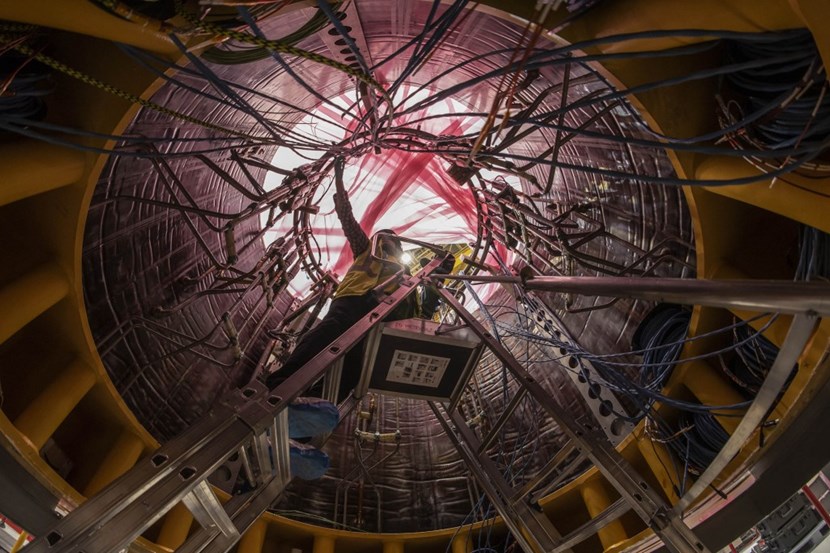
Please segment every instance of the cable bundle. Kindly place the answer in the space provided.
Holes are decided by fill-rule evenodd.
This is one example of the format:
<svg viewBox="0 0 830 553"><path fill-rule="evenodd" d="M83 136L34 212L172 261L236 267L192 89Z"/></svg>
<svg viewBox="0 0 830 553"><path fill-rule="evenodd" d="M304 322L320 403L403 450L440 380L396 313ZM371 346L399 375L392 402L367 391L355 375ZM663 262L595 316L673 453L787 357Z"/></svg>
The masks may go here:
<svg viewBox="0 0 830 553"><path fill-rule="evenodd" d="M674 454L684 463L684 474L699 475L708 467L729 439L729 435L712 415L708 413L685 414L680 420L680 430L672 433L663 424L657 440L665 443ZM681 485L681 492L685 486Z"/></svg>
<svg viewBox="0 0 830 553"><path fill-rule="evenodd" d="M811 35L806 29L796 33L791 33L776 41L764 42L733 40L728 41L728 57L730 63L749 63L748 67L726 74L724 79L729 91L724 93L735 98L731 101L721 100L721 127L727 127L746 114L757 114L753 121L735 132L728 133L727 137L736 149L783 150L796 149L797 153L788 153L787 159L803 154L812 158L821 152L830 132L830 99L827 94L826 72ZM752 66L751 62L770 60L792 53L792 59Z"/></svg>
<svg viewBox="0 0 830 553"><path fill-rule="evenodd" d="M601 2L603 0L564 0L564 4L566 8L569 12L579 12L593 7Z"/></svg>
<svg viewBox="0 0 830 553"><path fill-rule="evenodd" d="M805 225L800 228L800 242L799 259L794 280L813 280L817 279L826 280L830 277L830 235L817 229Z"/></svg>
<svg viewBox="0 0 830 553"><path fill-rule="evenodd" d="M735 345L734 349L735 355L728 364L720 363L724 371L745 393L751 396L755 395L762 384L769 370L778 354L779 349L769 340L746 325L734 327L733 333Z"/></svg>
<svg viewBox="0 0 830 553"><path fill-rule="evenodd" d="M202 55L203 59L212 63L228 65L249 63L267 58L273 54L270 50L262 46L253 47L242 44L236 44L231 41L205 50ZM312 36L323 29L329 24L329 19L321 8L304 24L296 30L276 40L289 45L295 45L304 39ZM252 8L248 11L256 19L262 19L271 14L259 12ZM338 11L338 18L346 14ZM340 4L335 2L336 6Z"/></svg>
<svg viewBox="0 0 830 553"><path fill-rule="evenodd" d="M35 120L42 120L46 113L45 98L53 89L50 74L47 68L36 62L32 62L25 57L13 52L5 52L0 57L0 117L11 116Z"/></svg>
<svg viewBox="0 0 830 553"><path fill-rule="evenodd" d="M633 337L632 344L635 350L643 350L643 365L639 378L641 383L651 382L661 387L671 373L683 347L683 341L687 335L691 316L690 312L676 305L666 304L659 304L647 315L638 328Z"/></svg>
<svg viewBox="0 0 830 553"><path fill-rule="evenodd" d="M639 420L646 416L655 400L655 394L659 394L670 375L680 355L689 327L691 313L677 305L667 304L660 304L653 309L639 325L632 340L633 349L641 353L643 361L634 378L628 378L619 371L611 368L606 363L594 361L593 365L604 380L617 386L624 396L635 400L639 411L634 420Z"/></svg>

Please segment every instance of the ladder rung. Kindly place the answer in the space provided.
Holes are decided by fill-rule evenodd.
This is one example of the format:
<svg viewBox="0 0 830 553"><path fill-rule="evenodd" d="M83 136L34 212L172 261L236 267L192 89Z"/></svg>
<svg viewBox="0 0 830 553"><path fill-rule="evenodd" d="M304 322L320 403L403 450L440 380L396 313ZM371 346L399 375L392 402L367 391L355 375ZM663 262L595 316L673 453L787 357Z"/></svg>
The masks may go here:
<svg viewBox="0 0 830 553"><path fill-rule="evenodd" d="M183 502L203 528L208 529L215 528L223 534L229 537L239 537L239 532L233 523L206 480L203 480L188 494L183 498Z"/></svg>
<svg viewBox="0 0 830 553"><path fill-rule="evenodd" d="M247 445L246 445L238 449L238 451L242 464L243 471L248 482L252 486L256 486L257 481L252 468L250 457L248 453Z"/></svg>
<svg viewBox="0 0 830 553"><path fill-rule="evenodd" d="M533 479L528 482L512 497L512 501L520 501L527 497L537 487L559 468L576 449L574 442L567 442L551 460L542 469Z"/></svg>
<svg viewBox="0 0 830 553"><path fill-rule="evenodd" d="M521 387L516 393L490 431L482 441L478 449L479 454L483 453L491 446L506 423L518 407L521 401L527 393L526 387Z"/></svg>
<svg viewBox="0 0 830 553"><path fill-rule="evenodd" d="M271 431L271 439L273 451L274 473L279 478L287 485L291 478L290 467L290 456L288 438L289 433L288 422L288 414L287 410L282 410L274 419Z"/></svg>
<svg viewBox="0 0 830 553"><path fill-rule="evenodd" d="M624 499L620 498L597 516L563 537L562 540L551 553L557 553L565 551L578 544L597 533L597 531L621 516L632 508L626 503Z"/></svg>
<svg viewBox="0 0 830 553"><path fill-rule="evenodd" d="M234 525L243 534L279 496L286 485L279 478L274 477L266 485L245 494L232 497L226 505L226 510ZM187 540L181 547L177 549L175 553L226 553L239 538L227 536L216 530L201 529Z"/></svg>
<svg viewBox="0 0 830 553"><path fill-rule="evenodd" d="M257 479L257 484L262 484L270 479L273 474L273 470L268 437L264 431L253 437L253 448L258 470Z"/></svg>
<svg viewBox="0 0 830 553"><path fill-rule="evenodd" d="M342 370L344 357L340 357L333 363L331 365L323 378L323 388L322 397L333 404L337 404L337 401L342 374Z"/></svg>

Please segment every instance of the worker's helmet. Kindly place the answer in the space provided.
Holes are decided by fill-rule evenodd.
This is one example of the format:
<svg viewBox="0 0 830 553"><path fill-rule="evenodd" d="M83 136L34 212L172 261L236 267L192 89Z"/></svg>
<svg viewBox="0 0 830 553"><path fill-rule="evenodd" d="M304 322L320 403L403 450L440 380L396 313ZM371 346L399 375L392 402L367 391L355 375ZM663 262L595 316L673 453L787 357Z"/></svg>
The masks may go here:
<svg viewBox="0 0 830 553"><path fill-rule="evenodd" d="M398 250L402 250L402 245L400 240L396 238L397 234L394 230L390 229L381 229L374 234L385 234L381 238L394 246ZM391 234L393 236L387 236Z"/></svg>

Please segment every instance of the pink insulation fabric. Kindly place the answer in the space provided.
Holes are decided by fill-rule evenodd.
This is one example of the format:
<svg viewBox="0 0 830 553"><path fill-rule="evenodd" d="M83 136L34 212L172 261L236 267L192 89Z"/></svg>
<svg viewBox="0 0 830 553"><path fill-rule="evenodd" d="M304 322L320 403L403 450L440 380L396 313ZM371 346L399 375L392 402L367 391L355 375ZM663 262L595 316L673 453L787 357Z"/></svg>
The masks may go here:
<svg viewBox="0 0 830 553"><path fill-rule="evenodd" d="M420 151L386 150L376 153L370 149L363 156L347 160L344 179L355 217L367 235L382 229L392 229L401 236L441 245L471 242L475 240L477 222L475 201L469 185L461 185L447 174L451 163L437 153ZM311 218L311 231L319 248L316 252L323 267L342 277L348 269L353 259L334 210L332 177L330 186L321 187L318 197L319 213ZM396 119L395 125L409 124L435 136L455 136L475 134L480 121L459 113L456 117L446 117L464 108L458 102L449 101ZM325 105L318 112L331 120L332 125L324 129L318 123L313 128L305 121L298 125L319 136L323 133L333 141L339 141L353 133L360 125L359 119L345 116ZM274 157L274 165L291 170L306 160L282 148ZM292 292L297 296L305 296L311 283L303 274L292 282ZM404 86L395 99L403 102L424 94ZM275 239L285 234L291 221L287 217L281 226L276 227L268 234ZM335 102L354 111L358 105L352 96L344 95ZM279 182L275 177L265 185L277 186ZM404 251L417 246L404 244ZM429 118L436 115L445 115L440 118Z"/></svg>

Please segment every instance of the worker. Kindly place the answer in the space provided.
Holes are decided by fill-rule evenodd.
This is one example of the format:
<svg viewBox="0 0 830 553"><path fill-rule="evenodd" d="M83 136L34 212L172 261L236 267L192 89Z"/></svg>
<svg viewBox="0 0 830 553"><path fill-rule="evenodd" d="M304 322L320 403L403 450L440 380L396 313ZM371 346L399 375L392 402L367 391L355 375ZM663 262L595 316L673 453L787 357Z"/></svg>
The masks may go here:
<svg viewBox="0 0 830 553"><path fill-rule="evenodd" d="M371 241L355 219L343 181L344 159L335 158L335 210L353 255L354 260L335 292L328 311L321 321L302 337L282 367L266 377L266 384L271 391L295 373L316 355L344 333L379 304L374 290L402 270L400 259L403 253L400 241L392 230L386 229L377 232L377 243L374 257L390 261L386 264L370 255ZM289 409L290 438L301 438L329 431L337 425L338 409L330 403L316 398L299 398ZM313 479L323 464L323 452L300 444L292 444L292 473L296 458L298 466L302 464L308 479ZM359 355L362 348L355 346L344 364L341 391L351 389L359 380L360 366L354 367L355 354ZM411 294L384 319L397 320L416 316L419 311L415 294ZM453 256L448 255L441 269L450 271L454 262ZM382 291L390 293L397 289L398 285L394 278ZM433 294L427 307L431 315L438 302ZM300 456L305 456L300 464Z"/></svg>
<svg viewBox="0 0 830 553"><path fill-rule="evenodd" d="M386 263L373 259L370 253L371 241L355 219L343 181L344 160L338 157L335 161L335 209L353 255L354 260L335 292L327 314L315 327L304 335L281 368L267 376L266 383L269 389L273 389L294 373L380 303L373 290L401 270L400 259L403 253L400 241L390 229L379 230L376 257L398 263ZM416 296L411 293L385 320L397 320L416 316L419 312ZM449 254L441 269L451 270L454 258ZM394 280L383 291L391 294L398 285Z"/></svg>

